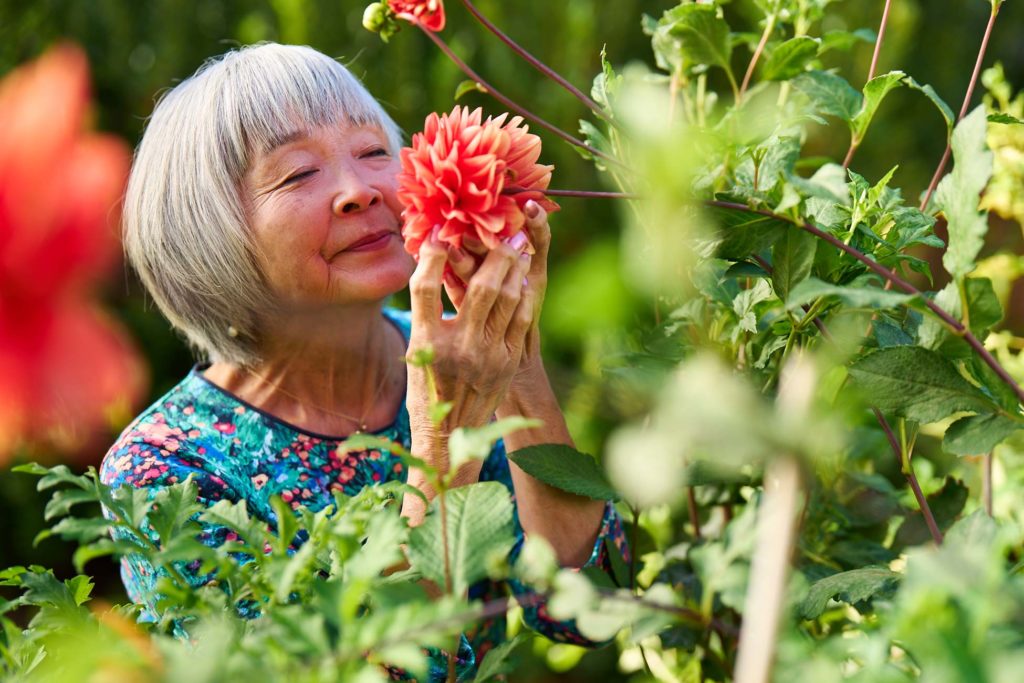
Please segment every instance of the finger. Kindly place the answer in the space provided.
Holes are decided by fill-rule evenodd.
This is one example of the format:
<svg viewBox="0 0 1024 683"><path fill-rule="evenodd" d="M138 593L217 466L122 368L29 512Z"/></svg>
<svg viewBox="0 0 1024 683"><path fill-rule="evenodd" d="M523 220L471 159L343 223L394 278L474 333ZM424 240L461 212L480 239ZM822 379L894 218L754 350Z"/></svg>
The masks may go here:
<svg viewBox="0 0 1024 683"><path fill-rule="evenodd" d="M466 294L466 288L464 282L456 275L446 272L444 278L444 286L449 298L458 312L461 308Z"/></svg>
<svg viewBox="0 0 1024 683"><path fill-rule="evenodd" d="M477 269L479 264L477 258L463 249L459 248L454 248L449 250L449 262L452 272L464 283L468 282Z"/></svg>
<svg viewBox="0 0 1024 683"><path fill-rule="evenodd" d="M520 255L518 262L508 271L487 323L488 339L500 339L505 337L510 322L520 302L526 281L525 278L530 266L530 256L524 253Z"/></svg>
<svg viewBox="0 0 1024 683"><path fill-rule="evenodd" d="M482 333L500 292L506 276L518 259L519 253L506 243L502 243L489 252L483 262L467 284L463 308L460 314L465 313L467 324L473 335Z"/></svg>
<svg viewBox="0 0 1024 683"><path fill-rule="evenodd" d="M441 284L448 253L447 248L435 239L439 228L435 227L430 237L420 247L418 264L410 280L410 296L412 324L414 329L432 330L440 319L442 309Z"/></svg>
<svg viewBox="0 0 1024 683"><path fill-rule="evenodd" d="M506 330L505 338L506 346L515 353L522 353L528 335L535 322L535 308L537 293L532 287L527 286L523 288L519 302Z"/></svg>
<svg viewBox="0 0 1024 683"><path fill-rule="evenodd" d="M536 254L534 261L546 264L551 240L550 226L547 219L548 214L539 203L530 199L524 206L524 213L526 217L525 227Z"/></svg>

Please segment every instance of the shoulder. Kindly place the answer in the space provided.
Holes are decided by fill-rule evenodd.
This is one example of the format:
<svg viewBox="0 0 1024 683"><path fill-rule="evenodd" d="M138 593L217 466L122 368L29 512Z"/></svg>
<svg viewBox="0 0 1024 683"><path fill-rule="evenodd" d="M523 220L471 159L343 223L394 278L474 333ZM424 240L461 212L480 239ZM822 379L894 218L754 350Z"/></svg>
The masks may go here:
<svg viewBox="0 0 1024 683"><path fill-rule="evenodd" d="M137 416L125 429L104 456L99 471L101 481L108 486L166 486L183 481L189 474L206 480L217 489L224 482L207 471L203 442L204 434L214 426L213 410L194 369L181 382Z"/></svg>

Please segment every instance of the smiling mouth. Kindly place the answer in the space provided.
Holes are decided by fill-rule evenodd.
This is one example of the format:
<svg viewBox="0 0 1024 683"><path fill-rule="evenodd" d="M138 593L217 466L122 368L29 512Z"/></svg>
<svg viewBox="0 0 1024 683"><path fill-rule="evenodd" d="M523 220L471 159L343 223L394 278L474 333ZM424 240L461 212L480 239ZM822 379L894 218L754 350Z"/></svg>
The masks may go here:
<svg viewBox="0 0 1024 683"><path fill-rule="evenodd" d="M398 236L395 232L388 230L372 233L360 239L343 249L341 253L356 251L370 251L382 248L386 246L390 243L391 238Z"/></svg>

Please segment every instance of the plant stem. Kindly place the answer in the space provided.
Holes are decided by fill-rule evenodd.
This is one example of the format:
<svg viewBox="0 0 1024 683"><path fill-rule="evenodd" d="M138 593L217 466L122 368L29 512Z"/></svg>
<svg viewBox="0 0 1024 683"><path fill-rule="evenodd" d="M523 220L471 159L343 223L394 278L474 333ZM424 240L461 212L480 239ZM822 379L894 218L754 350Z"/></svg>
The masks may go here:
<svg viewBox="0 0 1024 683"><path fill-rule="evenodd" d="M878 62L886 30L891 4L891 0L886 0L879 28L875 46L871 63L867 80L872 80L876 74Z"/></svg>
<svg viewBox="0 0 1024 683"><path fill-rule="evenodd" d="M639 199L640 195L622 192L597 191L579 190L567 190L547 189L542 191L546 196L553 197L570 197L594 199L619 199L632 200ZM521 192L530 191L524 188L517 188L513 187L503 190L503 194L517 194Z"/></svg>
<svg viewBox="0 0 1024 683"><path fill-rule="evenodd" d="M688 510L691 523L693 527L695 539L702 539L699 511L695 494L695 490L693 486L687 486L687 493Z"/></svg>
<svg viewBox="0 0 1024 683"><path fill-rule="evenodd" d="M905 292L921 298L925 306L935 315L955 334L963 338L1006 385L1014 391L1020 401L1024 403L1024 391L976 337L959 321L931 300L923 296L923 292L905 280L853 247L811 224L766 210L752 208L740 203L711 200L704 203L708 206L736 210L741 210L762 215L790 223L818 237L858 260L868 268Z"/></svg>
<svg viewBox="0 0 1024 683"><path fill-rule="evenodd" d="M740 636L740 646L735 669L735 683L769 683L775 655L779 626L784 608L790 560L796 542L796 524L800 486L800 474L796 459L784 456L770 461L765 476L765 491L757 527L757 539L751 564L744 619Z"/></svg>
<svg viewBox="0 0 1024 683"><path fill-rule="evenodd" d="M885 433L890 445L897 457L901 472L906 478L917 501L930 533L936 544L941 545L943 541L943 536L937 524L933 513L921 489L910 460L883 414L876 408L872 408L875 416Z"/></svg>
<svg viewBox="0 0 1024 683"><path fill-rule="evenodd" d="M639 591L636 581L636 567L638 555L637 551L640 511L639 507L631 507L632 517L632 525L630 543L630 564L629 585L635 591Z"/></svg>
<svg viewBox="0 0 1024 683"><path fill-rule="evenodd" d="M757 64L770 36L774 29L778 14L774 12L768 15L765 27L758 44L755 49L739 90L737 101L741 101L747 90Z"/></svg>
<svg viewBox="0 0 1024 683"><path fill-rule="evenodd" d="M994 454L991 451L984 455L982 460L983 476L983 493L982 493L984 508L987 514L993 518L993 489L992 482Z"/></svg>
<svg viewBox="0 0 1024 683"><path fill-rule="evenodd" d="M562 76L535 57L486 18L473 4L470 0L462 0L465 7L484 27L498 38L536 70L554 81L602 118L610 123L614 123L601 107L589 97L570 83Z"/></svg>
<svg viewBox="0 0 1024 683"><path fill-rule="evenodd" d="M991 14L984 34L970 82L957 119L958 122L965 117L973 97L973 93L980 75L986 51L1001 3L993 3ZM919 208L921 211L925 211L936 188L944 172L951 155L951 138L947 143L944 153L934 174Z"/></svg>
<svg viewBox="0 0 1024 683"><path fill-rule="evenodd" d="M595 156L619 166L625 166L622 162L607 154L590 146L584 142L543 119L516 103L490 85L460 58L455 53L440 36L424 27L421 23L415 22L416 26L434 42L438 47L445 54L468 76L489 94L511 110L533 121L550 132L573 145L583 149Z"/></svg>

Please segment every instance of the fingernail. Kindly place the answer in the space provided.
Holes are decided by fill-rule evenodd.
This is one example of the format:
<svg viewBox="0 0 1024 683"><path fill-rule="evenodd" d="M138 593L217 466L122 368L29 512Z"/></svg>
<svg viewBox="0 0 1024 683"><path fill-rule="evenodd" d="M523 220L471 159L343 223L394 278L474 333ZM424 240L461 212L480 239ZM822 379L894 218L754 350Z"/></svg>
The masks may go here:
<svg viewBox="0 0 1024 683"><path fill-rule="evenodd" d="M525 212L528 217L533 218L539 214L540 208L539 204L533 199L527 201L524 207Z"/></svg>
<svg viewBox="0 0 1024 683"><path fill-rule="evenodd" d="M507 243L514 249L521 252L528 240L525 234L521 231L508 240Z"/></svg>
<svg viewBox="0 0 1024 683"><path fill-rule="evenodd" d="M440 225L435 225L432 230L430 234L430 242L434 243L438 242L438 237L441 227Z"/></svg>
<svg viewBox="0 0 1024 683"><path fill-rule="evenodd" d="M528 281L527 277L524 276L522 283L524 287L528 286Z"/></svg>

